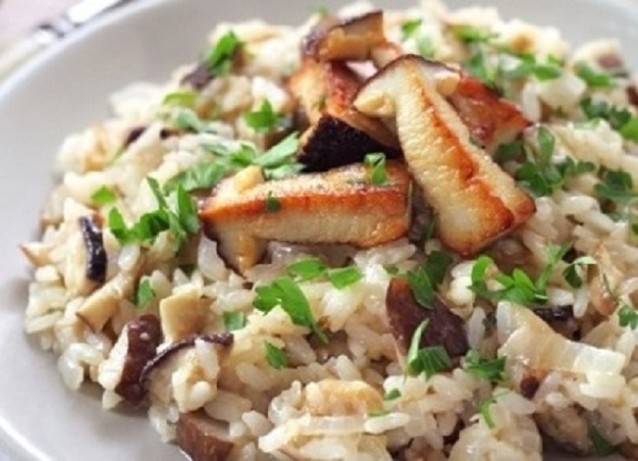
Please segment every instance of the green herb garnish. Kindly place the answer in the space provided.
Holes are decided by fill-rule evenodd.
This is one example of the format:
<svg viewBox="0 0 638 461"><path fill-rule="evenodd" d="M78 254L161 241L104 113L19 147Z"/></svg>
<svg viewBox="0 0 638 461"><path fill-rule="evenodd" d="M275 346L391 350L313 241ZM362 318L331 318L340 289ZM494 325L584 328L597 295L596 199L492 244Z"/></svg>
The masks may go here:
<svg viewBox="0 0 638 461"><path fill-rule="evenodd" d="M349 266L341 268L336 268L328 269L326 272L327 277L335 288L342 289L346 287L359 281L363 276L360 270L355 266Z"/></svg>
<svg viewBox="0 0 638 461"><path fill-rule="evenodd" d="M493 359L482 358L477 350L471 349L466 355L463 364L463 369L469 374L475 377L487 380L493 383L498 383L504 381L504 375L506 359L505 356Z"/></svg>
<svg viewBox="0 0 638 461"><path fill-rule="evenodd" d="M284 349L283 348L279 348L266 340L265 345L265 349L266 359L269 365L273 368L278 370L285 368L289 366L289 359Z"/></svg>
<svg viewBox="0 0 638 461"><path fill-rule="evenodd" d="M323 262L317 258L309 258L294 262L286 267L288 274L299 281L306 281L314 279L323 275L327 268Z"/></svg>
<svg viewBox="0 0 638 461"><path fill-rule="evenodd" d="M152 289L149 278L144 278L139 284L137 290L135 294L135 303L136 307L140 309L144 308L152 301L155 296L154 290Z"/></svg>
<svg viewBox="0 0 638 461"><path fill-rule="evenodd" d="M246 325L246 316L243 312L239 311L227 311L223 313L223 319L224 325L227 331L233 331L241 329Z"/></svg>
<svg viewBox="0 0 638 461"><path fill-rule="evenodd" d="M594 448L596 455L602 457L608 456L616 452L617 448L606 439L593 425L589 425L588 432L590 440Z"/></svg>
<svg viewBox="0 0 638 461"><path fill-rule="evenodd" d="M107 205L112 203L116 201L117 197L114 191L110 188L104 185L94 191L90 198L92 203L99 205Z"/></svg>
<svg viewBox="0 0 638 461"><path fill-rule="evenodd" d="M609 88L613 87L613 80L611 75L605 72L601 72L594 69L584 62L581 62L575 65L575 71L578 76L587 83L590 88Z"/></svg>
<svg viewBox="0 0 638 461"><path fill-rule="evenodd" d="M283 118L282 115L274 111L269 100L265 99L257 110L244 114L243 118L248 126L258 132L266 132L275 129L281 122Z"/></svg>
<svg viewBox="0 0 638 461"><path fill-rule="evenodd" d="M253 303L255 308L264 312L268 312L279 305L289 316L293 324L305 327L311 330L322 342L326 343L328 339L325 334L319 327L313 317L308 300L295 281L290 276L281 276L269 284L260 286L255 289L257 295Z"/></svg>
<svg viewBox="0 0 638 461"><path fill-rule="evenodd" d="M411 339L410 345L406 359L406 370L408 374L415 376L424 373L426 380L437 373L449 369L451 365L451 360L445 348L441 346L429 346L422 348L420 347L422 335L428 326L429 320L424 320L416 329Z"/></svg>
<svg viewBox="0 0 638 461"><path fill-rule="evenodd" d="M279 200L279 199L274 196L272 191L269 191L266 198L265 205L265 211L268 213L273 213L278 212L281 208L282 206Z"/></svg>
<svg viewBox="0 0 638 461"><path fill-rule="evenodd" d="M211 73L218 76L227 74L231 71L235 54L241 49L242 43L231 29L222 36L208 52L204 60Z"/></svg>
<svg viewBox="0 0 638 461"><path fill-rule="evenodd" d="M563 276L568 284L573 288L579 288L582 286L583 282L580 272L587 266L596 264L596 260L590 256L582 256L577 258L566 267L563 272Z"/></svg>
<svg viewBox="0 0 638 461"><path fill-rule="evenodd" d="M407 20L401 24L401 41L405 41L412 37L418 30L422 24L422 19L418 18L417 19Z"/></svg>
<svg viewBox="0 0 638 461"><path fill-rule="evenodd" d="M385 185L388 181L386 167L386 156L382 153L368 153L364 159L364 163L368 169L368 172L370 183L377 186Z"/></svg>
<svg viewBox="0 0 638 461"><path fill-rule="evenodd" d="M453 261L452 257L446 253L439 251L432 251L423 265L416 269L407 273L407 278L416 301L422 308L430 309L432 304L437 286L442 282L449 267Z"/></svg>
<svg viewBox="0 0 638 461"><path fill-rule="evenodd" d="M195 105L198 96L196 92L187 90L182 90L169 93L165 96L162 102L163 105L172 105L179 106L192 109Z"/></svg>
<svg viewBox="0 0 638 461"><path fill-rule="evenodd" d="M399 389L395 388L394 388L384 394L383 399L383 400L388 401L396 400L396 399L400 398L402 394L401 393Z"/></svg>
<svg viewBox="0 0 638 461"><path fill-rule="evenodd" d="M184 190L189 192L194 190L209 189L218 184L229 172L230 168L221 162L212 162L208 161L197 164L173 177L165 184L164 189L168 192L175 190L180 185Z"/></svg>

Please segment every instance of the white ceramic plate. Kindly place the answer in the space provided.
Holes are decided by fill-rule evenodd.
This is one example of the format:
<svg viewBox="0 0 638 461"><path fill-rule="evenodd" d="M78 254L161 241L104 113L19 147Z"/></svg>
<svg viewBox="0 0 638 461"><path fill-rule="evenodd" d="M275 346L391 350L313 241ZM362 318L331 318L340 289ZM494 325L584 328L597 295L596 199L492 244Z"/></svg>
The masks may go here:
<svg viewBox="0 0 638 461"><path fill-rule="evenodd" d="M167 461L181 458L176 448L162 444L143 415L101 412L99 398L87 391L78 395L65 388L56 370L53 356L43 352L23 335L22 322L29 271L17 248L18 243L36 236L39 209L53 183L54 156L64 136L106 116L108 94L130 82L144 79L163 82L176 65L193 61L203 45L206 34L218 21L261 17L270 21L297 23L318 3L337 5L345 2L314 0L245 0L229 2L217 0L139 0L126 8L108 15L33 61L0 88L0 254L2 258L0 266L0 443L17 459L81 461L142 460ZM624 43L629 61L638 70L638 56L634 48L638 38L638 3L634 0L500 0L476 2L498 5L505 17L521 17L532 22L559 26L568 40L578 43L591 38L616 36ZM408 5L411 1L388 1L393 6ZM451 5L468 4L460 0L450 0Z"/></svg>

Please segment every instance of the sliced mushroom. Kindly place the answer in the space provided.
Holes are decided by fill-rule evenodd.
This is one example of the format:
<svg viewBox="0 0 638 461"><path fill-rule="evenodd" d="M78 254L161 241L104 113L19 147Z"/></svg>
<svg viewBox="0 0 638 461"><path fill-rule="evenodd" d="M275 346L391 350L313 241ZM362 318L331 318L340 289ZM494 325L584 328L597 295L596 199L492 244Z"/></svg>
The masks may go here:
<svg viewBox="0 0 638 461"><path fill-rule="evenodd" d="M432 304L427 309L418 305L414 297L410 286L407 280L403 278L392 278L386 296L386 311L392 333L396 340L398 348L403 354L407 353L414 332L423 321L428 320L428 325L421 339L421 347L438 345L443 346L451 357L461 357L468 351L469 347L462 319L453 313L449 309L437 295Z"/></svg>
<svg viewBox="0 0 638 461"><path fill-rule="evenodd" d="M577 339L576 337L579 330L579 326L574 316L573 310L573 306L538 306L536 307L532 307L532 311L541 318L556 332L569 339Z"/></svg>
<svg viewBox="0 0 638 461"><path fill-rule="evenodd" d="M360 16L344 19L340 19L333 17L327 17L316 26L306 38L302 46L302 53L320 61L337 60L367 60L370 56L370 49L385 42L383 11L371 11Z"/></svg>
<svg viewBox="0 0 638 461"><path fill-rule="evenodd" d="M106 278L107 262L107 255L104 247L101 226L95 215L90 216L84 216L79 218L80 227L86 250L86 278L99 284L103 284Z"/></svg>
<svg viewBox="0 0 638 461"><path fill-rule="evenodd" d="M121 334L106 360L100 364L98 379L101 385L106 389L112 390L125 399L135 405L139 404L143 399L146 392L140 384L140 376L146 364L152 360L161 341L161 331L158 319L152 315L145 315L127 322Z"/></svg>
<svg viewBox="0 0 638 461"><path fill-rule="evenodd" d="M352 102L361 84L356 74L343 63L335 62L322 63L307 59L290 78L288 86L291 93L299 103L300 107L311 126L303 135L299 161L305 165L307 171L324 171L331 168L362 161L367 153L382 151L391 157L399 156L397 139L382 122L365 116L352 108Z"/></svg>
<svg viewBox="0 0 638 461"><path fill-rule="evenodd" d="M399 137L406 161L413 177L421 188L425 201L433 207L438 215L439 235L444 244L465 256L475 253L528 219L535 211L534 201L517 187L512 177L499 168L482 149L472 144L468 130L451 106L435 89L426 61L416 55L405 55L394 61L375 76L361 89L354 102L355 107L367 115L395 118Z"/></svg>
<svg viewBox="0 0 638 461"><path fill-rule="evenodd" d="M135 286L136 278L135 274L141 265L141 260L136 266L136 270L129 272L120 272L105 284L90 295L76 311L76 316L89 327L92 331L97 332L101 331L110 318L117 312L120 307L121 300L126 299L130 299L133 294Z"/></svg>
<svg viewBox="0 0 638 461"><path fill-rule="evenodd" d="M200 303L200 295L198 287L190 287L181 290L161 300L159 304L159 310L161 322L161 328L166 342L170 343L184 339L199 332L204 325L205 312Z"/></svg>
<svg viewBox="0 0 638 461"><path fill-rule="evenodd" d="M242 272L256 264L263 256L266 240L307 243L346 243L365 248L391 241L406 235L409 227L409 177L403 165L396 162L387 162L387 184L375 185L370 183L368 169L361 164L357 164L319 174L308 174L276 181L263 182L260 170L249 168L221 183L212 197L210 197L199 214L205 234L218 242L220 255L234 268Z"/></svg>
<svg viewBox="0 0 638 461"><path fill-rule="evenodd" d="M223 438L227 431L218 423L205 414L205 411L199 411L180 414L176 427L176 441L178 446L189 456L192 461L224 461L228 456L233 447L233 443Z"/></svg>
<svg viewBox="0 0 638 461"><path fill-rule="evenodd" d="M188 338L175 342L171 344L156 355L145 365L140 375L140 384L143 389L147 389L147 384L151 374L159 368L178 352L194 346L196 340L199 340L218 345L224 348L228 348L232 346L234 338L232 334L228 333L215 333L211 334L206 334L194 335Z"/></svg>

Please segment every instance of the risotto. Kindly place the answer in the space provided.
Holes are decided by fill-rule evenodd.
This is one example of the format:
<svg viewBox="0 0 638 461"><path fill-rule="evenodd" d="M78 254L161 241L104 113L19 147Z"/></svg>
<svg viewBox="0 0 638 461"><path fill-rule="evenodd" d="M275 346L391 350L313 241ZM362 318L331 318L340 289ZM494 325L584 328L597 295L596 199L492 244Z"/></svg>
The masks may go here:
<svg viewBox="0 0 638 461"><path fill-rule="evenodd" d="M475 7L452 11L433 1L411 9L382 11L369 4L355 4L338 11L317 11L298 28L256 21L217 25L199 62L178 68L166 84L135 83L112 96L113 117L65 139L58 156L62 176L41 213L42 238L21 247L34 269L26 312L26 332L55 354L62 380L75 391L88 381L101 389L103 409L131 406L145 412L163 441L176 443L191 459L505 460L542 458L547 443L581 456L602 456L618 452L630 459L638 458L638 335L638 207L638 91L616 41L600 40L571 49L556 29L500 18L495 9Z"/></svg>

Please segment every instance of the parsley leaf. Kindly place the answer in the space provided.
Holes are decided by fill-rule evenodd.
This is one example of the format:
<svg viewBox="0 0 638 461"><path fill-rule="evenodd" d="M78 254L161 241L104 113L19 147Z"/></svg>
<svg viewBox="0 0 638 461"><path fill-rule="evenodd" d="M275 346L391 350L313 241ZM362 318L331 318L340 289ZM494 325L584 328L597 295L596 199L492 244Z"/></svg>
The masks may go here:
<svg viewBox="0 0 638 461"><path fill-rule="evenodd" d="M447 370L451 367L451 360L445 348L441 346L428 346L420 349L422 335L428 326L429 322L426 318L416 329L411 339L410 345L406 359L406 372L411 375L416 376L424 373L426 380L435 374L442 371Z"/></svg>
<svg viewBox="0 0 638 461"><path fill-rule="evenodd" d="M326 270L325 264L317 258L309 258L300 260L288 265L286 269L289 275L300 281L308 281L323 275Z"/></svg>
<svg viewBox="0 0 638 461"><path fill-rule="evenodd" d="M260 286L255 289L257 295L253 303L255 308L264 312L268 312L279 305L289 316L293 324L306 327L316 334L322 342L327 343L328 339L325 334L319 327L313 317L308 300L295 281L290 276L281 276L269 284Z"/></svg>
<svg viewBox="0 0 638 461"><path fill-rule="evenodd" d="M495 396L491 396L490 398L482 402L478 406L478 411L486 425L491 429L495 428L495 423L491 411L491 405L496 402Z"/></svg>
<svg viewBox="0 0 638 461"><path fill-rule="evenodd" d="M181 108L174 116L172 122L176 128L197 133L204 133L210 131L208 125L203 121L199 117L193 110L186 108Z"/></svg>
<svg viewBox="0 0 638 461"><path fill-rule="evenodd" d="M482 43L487 42L494 38L498 37L498 34L486 30L471 26L465 25L462 25L454 27L454 32L457 38L462 41L466 43Z"/></svg>
<svg viewBox="0 0 638 461"><path fill-rule="evenodd" d="M289 359L286 353L283 348L279 348L266 340L265 345L265 352L267 361L269 365L273 368L278 370L285 368L289 366Z"/></svg>
<svg viewBox="0 0 638 461"><path fill-rule="evenodd" d="M606 439L603 436L593 425L589 425L588 434L594 448L596 455L602 457L608 456L616 452L616 447L613 445Z"/></svg>
<svg viewBox="0 0 638 461"><path fill-rule="evenodd" d="M421 36L416 38L416 45L418 53L420 56L426 59L432 59L435 55L435 49L434 44L431 38L425 36Z"/></svg>
<svg viewBox="0 0 638 461"><path fill-rule="evenodd" d="M493 359L486 359L481 357L478 351L471 349L466 355L463 364L463 369L469 374L478 378L484 379L493 383L498 383L504 381L504 376L506 357L504 356Z"/></svg>
<svg viewBox="0 0 638 461"><path fill-rule="evenodd" d="M400 398L402 394L401 393L399 389L395 388L393 388L384 394L383 399L383 400L388 401L396 400L396 399Z"/></svg>
<svg viewBox="0 0 638 461"><path fill-rule="evenodd" d="M246 325L246 317L244 313L240 311L227 311L223 313L223 319L224 325L227 331L233 331L241 329Z"/></svg>
<svg viewBox="0 0 638 461"><path fill-rule="evenodd" d="M627 304L623 304L618 310L619 324L623 327L630 326L630 328L635 330L638 326L638 312L632 307Z"/></svg>
<svg viewBox="0 0 638 461"><path fill-rule="evenodd" d="M364 163L368 169L368 174L370 182L373 185L379 186L384 185L388 182L386 167L386 158L384 153L367 153L364 159Z"/></svg>
<svg viewBox="0 0 638 461"><path fill-rule="evenodd" d="M612 76L605 72L601 72L594 69L585 62L578 62L575 67L575 71L578 76L587 83L588 86L592 88L608 88L613 87L613 83Z"/></svg>
<svg viewBox="0 0 638 461"><path fill-rule="evenodd" d="M412 37L418 30L422 24L422 18L415 18L417 19L407 20L401 24L401 41L405 41Z"/></svg>
<svg viewBox="0 0 638 461"><path fill-rule="evenodd" d="M243 117L247 125L257 132L266 132L275 129L282 121L282 115L274 111L269 100L265 99L257 110L251 112L245 113Z"/></svg>
<svg viewBox="0 0 638 461"><path fill-rule="evenodd" d="M265 211L268 213L273 213L278 212L281 208L282 206L279 200L279 199L274 196L272 191L269 191L266 198L265 205Z"/></svg>
<svg viewBox="0 0 638 461"><path fill-rule="evenodd" d="M534 158L530 158L521 165L515 172L515 176L521 185L538 197L550 195L564 186L567 179L595 170L595 165L589 162L576 162L572 159L568 157L563 161L559 163L553 163L552 160L555 148L555 139L553 133L542 125L537 132L537 151L538 155Z"/></svg>
<svg viewBox="0 0 638 461"><path fill-rule="evenodd" d="M242 43L231 29L222 36L208 52L204 60L211 73L218 76L227 74L231 71L235 54L240 50Z"/></svg>
<svg viewBox="0 0 638 461"><path fill-rule="evenodd" d="M633 114L625 108L623 109L618 108L604 101L593 102L591 98L587 98L581 102L581 108L588 120L595 120L602 119L607 121L612 128L620 133L624 139L638 143L638 116Z"/></svg>
<svg viewBox="0 0 638 461"><path fill-rule="evenodd" d="M176 91L166 94L162 102L163 105L172 105L179 106L192 109L195 105L198 96L196 92L187 90L179 90L181 91Z"/></svg>
<svg viewBox="0 0 638 461"><path fill-rule="evenodd" d="M112 203L116 201L117 197L114 191L107 186L103 185L94 192L93 193L90 198L93 203L97 205L107 205Z"/></svg>
<svg viewBox="0 0 638 461"><path fill-rule="evenodd" d="M442 282L449 267L453 261L452 257L446 253L439 251L434 251L428 255L428 258L423 265L416 269L407 273L407 278L416 301L422 308L430 309L437 286Z"/></svg>
<svg viewBox="0 0 638 461"><path fill-rule="evenodd" d="M285 138L280 142L262 154L254 158L253 164L263 168L265 176L269 179L280 179L295 173L301 170L302 166L293 160L299 146L299 136L298 132L294 132Z"/></svg>
<svg viewBox="0 0 638 461"><path fill-rule="evenodd" d="M487 269L495 263L489 256L483 255L478 258L473 267L471 274L471 282L470 289L475 292L478 296L495 301L507 300L520 304L529 304L533 303L544 304L547 300L547 283L555 267L570 247L566 246L554 246L548 248L548 264L535 281L521 269L517 268L509 275L499 272L493 278L502 285L501 289L492 291L488 289L486 282Z"/></svg>
<svg viewBox="0 0 638 461"><path fill-rule="evenodd" d="M342 289L361 280L363 276L360 270L355 266L348 266L341 268L334 268L326 270L326 275L334 287L338 289Z"/></svg>
<svg viewBox="0 0 638 461"><path fill-rule="evenodd" d="M154 290L152 289L149 278L144 278L139 284L137 290L135 294L135 303L136 307L141 309L145 307L152 301L155 296Z"/></svg>
<svg viewBox="0 0 638 461"><path fill-rule="evenodd" d="M165 191L169 192L175 190L180 186L187 192L203 189L209 189L218 184L221 180L229 171L229 167L221 162L203 162L183 171L169 180L164 187Z"/></svg>
<svg viewBox="0 0 638 461"><path fill-rule="evenodd" d="M579 288L582 286L583 282L580 272L584 270L584 267L596 264L596 260L590 256L582 256L577 258L573 261L565 268L563 272L563 276L568 284L573 288Z"/></svg>

